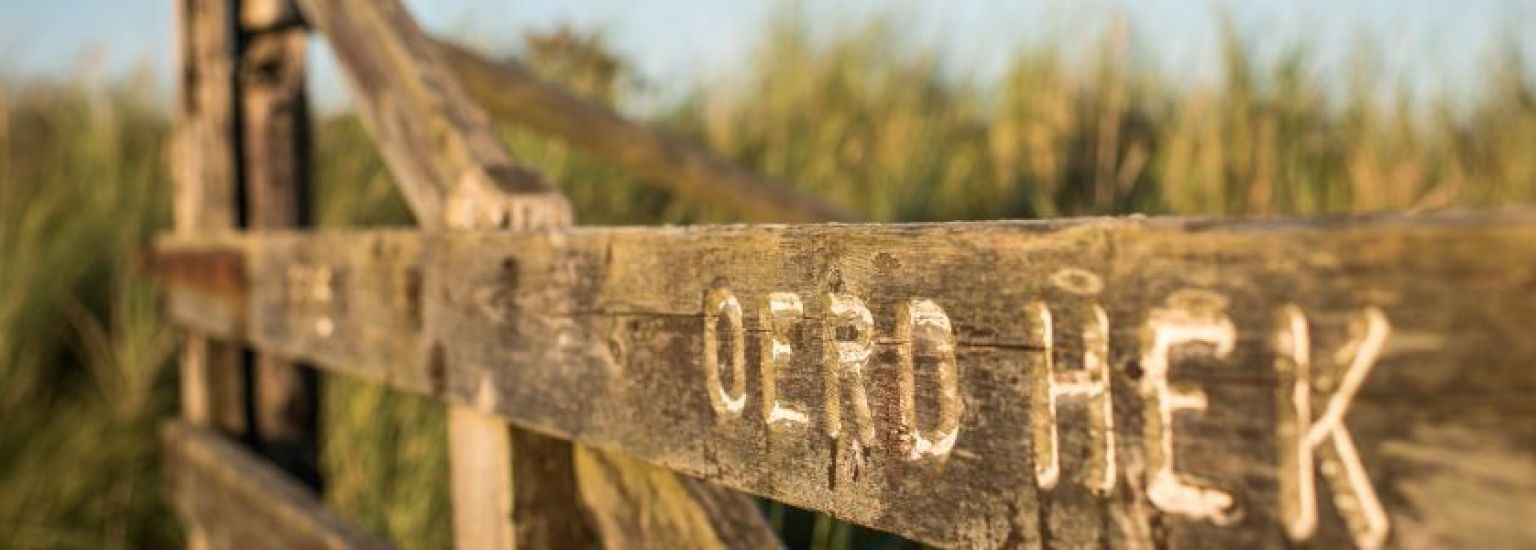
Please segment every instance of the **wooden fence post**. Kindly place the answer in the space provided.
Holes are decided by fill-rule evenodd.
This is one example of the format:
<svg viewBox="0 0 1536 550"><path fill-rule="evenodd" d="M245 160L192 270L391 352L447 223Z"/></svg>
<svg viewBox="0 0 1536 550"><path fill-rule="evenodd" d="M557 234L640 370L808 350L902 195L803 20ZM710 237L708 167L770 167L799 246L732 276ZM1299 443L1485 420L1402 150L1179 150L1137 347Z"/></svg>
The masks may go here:
<svg viewBox="0 0 1536 550"><path fill-rule="evenodd" d="M235 41L230 0L176 0L179 73L175 124L170 160L174 181L173 215L176 232L183 235L233 230L237 225L234 91L233 68ZM242 433L246 424L242 399L244 388L240 349L233 344L211 341L199 333L187 333L180 356L180 379L183 416L194 425L216 427L227 432ZM209 545L205 526L188 525L189 547L205 548Z"/></svg>
<svg viewBox="0 0 1536 550"><path fill-rule="evenodd" d="M536 174L516 166L502 146L489 120L459 88L402 5L393 1L301 0L305 16L328 37L353 86L363 119L421 226L434 229L546 228L569 224L571 216L567 200L543 184ZM582 546L589 536L578 508L568 442L525 434L503 422L466 406L450 404L448 421L455 536L457 548L564 547ZM518 495L542 495L538 503Z"/></svg>
<svg viewBox="0 0 1536 550"><path fill-rule="evenodd" d="M245 226L252 231L311 226L310 171L311 143L305 72L307 37L297 10L290 0L239 0L239 26L241 37L238 53L237 82L241 119L240 164L245 202ZM260 351L255 355L250 375L251 437L258 451L282 469L313 488L320 488L317 433L318 377L313 370Z"/></svg>

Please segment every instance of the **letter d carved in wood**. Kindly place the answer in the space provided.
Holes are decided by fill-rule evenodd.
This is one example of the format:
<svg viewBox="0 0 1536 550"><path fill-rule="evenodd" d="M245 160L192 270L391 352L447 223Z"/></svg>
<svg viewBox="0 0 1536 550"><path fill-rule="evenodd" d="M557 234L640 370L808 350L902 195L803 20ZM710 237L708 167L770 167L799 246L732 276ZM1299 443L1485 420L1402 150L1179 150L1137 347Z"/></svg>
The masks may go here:
<svg viewBox="0 0 1536 550"><path fill-rule="evenodd" d="M1388 519L1343 422L1351 401L1372 368L1390 333L1390 323L1379 309L1372 307L1359 312L1351 321L1351 340L1335 354L1335 365L1343 368L1337 387L1329 397L1321 415L1312 418L1314 388L1308 324L1302 310L1289 304L1279 312L1274 342L1276 356L1275 367L1280 377L1279 407L1280 477L1280 512L1288 535L1295 541L1305 541L1314 534L1318 520L1317 516L1314 459L1322 463L1321 471L1330 485L1335 506L1343 517L1357 545L1362 548L1379 548L1384 544L1389 528Z"/></svg>
<svg viewBox="0 0 1536 550"><path fill-rule="evenodd" d="M896 331L899 348L899 396L902 428L906 438L908 460L919 460L929 456L941 460L951 452L958 437L963 406L959 388L958 369L955 354L955 339L949 317L937 303L928 299L910 299L898 307ZM936 421L933 430L925 430L920 427L917 411L917 372L920 357L933 365L938 384Z"/></svg>

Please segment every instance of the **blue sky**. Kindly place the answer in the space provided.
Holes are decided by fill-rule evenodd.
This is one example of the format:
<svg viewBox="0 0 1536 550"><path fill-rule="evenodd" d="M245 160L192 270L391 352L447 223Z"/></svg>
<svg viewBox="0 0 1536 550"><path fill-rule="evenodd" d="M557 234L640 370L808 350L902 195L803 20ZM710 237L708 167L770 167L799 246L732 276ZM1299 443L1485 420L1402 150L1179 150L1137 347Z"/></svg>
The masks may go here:
<svg viewBox="0 0 1536 550"><path fill-rule="evenodd" d="M766 21L794 5L820 35L853 28L877 15L892 14L913 47L937 49L953 73L986 79L1002 72L1011 53L1034 43L1060 43L1068 53L1100 38L1108 21L1122 14L1132 30L1137 58L1193 82L1214 78L1218 66L1216 26L1221 13L1229 14L1243 36L1266 52L1304 43L1314 52L1322 78L1335 80L1345 74L1360 46L1372 48L1380 61L1383 87L1403 83L1420 95L1473 93L1490 56L1507 39L1514 38L1529 62L1536 59L1536 34L1518 24L1536 21L1536 0L1248 0L958 0L921 2L916 0L815 2L784 0L405 0L429 31L488 47L514 46L525 29L551 28L562 23L601 30L646 81L671 83L662 95L695 83L727 81L745 72ZM0 66L11 73L57 75L114 75L147 67L167 89L172 45L171 0L0 0ZM334 64L316 52L315 83L322 105L337 106L346 101Z"/></svg>

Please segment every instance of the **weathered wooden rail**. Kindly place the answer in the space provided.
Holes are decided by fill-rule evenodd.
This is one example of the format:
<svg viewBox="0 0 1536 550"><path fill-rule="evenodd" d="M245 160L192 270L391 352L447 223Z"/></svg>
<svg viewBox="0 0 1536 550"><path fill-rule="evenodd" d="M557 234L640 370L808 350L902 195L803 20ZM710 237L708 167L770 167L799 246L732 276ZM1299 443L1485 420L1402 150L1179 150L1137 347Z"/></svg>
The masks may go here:
<svg viewBox="0 0 1536 550"><path fill-rule="evenodd" d="M315 498L312 415L313 386L293 360L440 400L449 407L455 537L460 548L572 546L594 539L607 547L772 547L778 544L744 491L944 546L1536 546L1536 338L1536 213L1492 212L1275 221L1125 218L909 225L777 225L668 228L571 228L567 202L531 172L518 167L446 65L469 72L477 95L494 96L498 82L519 90L497 109L672 183L676 192L758 207L754 216L811 221L847 216L507 68L430 40L394 0L182 1L186 74L178 136L178 231L158 242L155 268L165 283L167 312L191 334L182 364L186 419L164 431L173 497L199 546L366 547L384 544L324 510ZM230 231L302 224L303 155L302 90L301 71L231 70L258 59L268 68L299 60L303 21L328 36L360 97L361 113L424 228L355 232ZM245 377L233 342L264 353ZM639 145L583 133L589 126L609 129ZM236 74L291 76L241 84ZM255 442L255 457L229 437Z"/></svg>

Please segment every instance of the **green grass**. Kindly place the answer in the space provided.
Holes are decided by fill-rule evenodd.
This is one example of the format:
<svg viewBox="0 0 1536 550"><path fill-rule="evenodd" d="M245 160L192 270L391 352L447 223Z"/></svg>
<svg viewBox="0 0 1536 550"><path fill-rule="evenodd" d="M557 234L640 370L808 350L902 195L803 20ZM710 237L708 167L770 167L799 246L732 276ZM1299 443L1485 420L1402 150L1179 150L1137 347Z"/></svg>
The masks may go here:
<svg viewBox="0 0 1536 550"><path fill-rule="evenodd" d="M158 227L165 227L169 205L162 149L168 126L156 98L140 93L144 82L125 82L102 88L64 83L11 83L0 89L0 529L7 544L22 547L104 547L161 546L174 542L178 532L161 519L169 513L160 498L153 422L174 410L173 386L166 363L174 348L174 333L160 320L152 286L133 270L135 256Z"/></svg>
<svg viewBox="0 0 1536 550"><path fill-rule="evenodd" d="M1482 95L1460 104L1431 100L1417 106L1389 98L1364 66L1341 95L1308 74L1309 56L1301 51L1263 64L1235 37L1224 41L1226 78L1218 85L1192 89L1135 65L1124 35L1113 31L1084 63L1067 63L1051 48L1019 52L1005 79L989 85L945 76L931 54L903 49L892 25L881 23L818 46L798 26L782 22L770 28L748 82L732 90L698 89L656 117L657 125L877 220L987 219L1141 212L1264 216L1519 205L1536 203L1536 88L1515 57L1489 61ZM160 498L153 423L174 410L173 338L156 311L154 290L133 269L135 256L168 221L168 178L163 159L168 126L164 97L136 79L109 84L10 80L0 83L0 531L5 544L23 547L131 547L178 545L179 533ZM449 543L443 415L438 405L332 377L324 393L324 464L331 503L369 526L415 546L444 547ZM734 222L730 212L674 197L566 146L508 126L506 139L517 157L541 171L571 196L582 224ZM410 218L356 119L334 115L317 122L318 220L326 227L407 223ZM531 39L525 55L536 68L596 98L623 103L633 91L624 65L593 37L564 32ZM882 546L887 542L845 525L770 505L768 512L790 537L811 547Z"/></svg>

